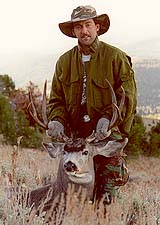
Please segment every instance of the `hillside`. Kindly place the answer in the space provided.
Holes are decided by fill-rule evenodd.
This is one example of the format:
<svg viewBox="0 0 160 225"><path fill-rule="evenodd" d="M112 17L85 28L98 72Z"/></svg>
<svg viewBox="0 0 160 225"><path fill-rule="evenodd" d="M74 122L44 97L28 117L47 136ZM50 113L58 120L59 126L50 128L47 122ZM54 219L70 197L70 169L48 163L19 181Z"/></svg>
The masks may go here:
<svg viewBox="0 0 160 225"><path fill-rule="evenodd" d="M138 91L138 109L139 113L144 115L153 114L160 114L160 59L145 59L134 62L135 78L136 78Z"/></svg>

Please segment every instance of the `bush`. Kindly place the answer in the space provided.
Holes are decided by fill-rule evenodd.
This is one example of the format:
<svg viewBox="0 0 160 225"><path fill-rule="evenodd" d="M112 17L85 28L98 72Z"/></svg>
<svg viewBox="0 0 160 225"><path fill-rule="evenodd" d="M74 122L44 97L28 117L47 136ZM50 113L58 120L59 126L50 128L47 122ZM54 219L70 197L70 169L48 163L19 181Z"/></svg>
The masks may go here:
<svg viewBox="0 0 160 225"><path fill-rule="evenodd" d="M160 156L160 122L158 122L157 125L153 126L148 134L148 156Z"/></svg>
<svg viewBox="0 0 160 225"><path fill-rule="evenodd" d="M38 128L37 128L34 120L29 116L28 112L28 108L29 100L28 91L31 90L35 100L36 98L36 108L40 110L40 104L41 104L40 100L41 94L39 91L38 86L37 86L30 82L29 87L28 85L27 90L19 89L17 89L16 91L14 81L13 83L12 78L7 75L0 75L0 130L0 134L2 134L3 138L3 142L13 145L17 144L17 138L20 136L24 136L20 144L24 147L37 147L41 146L42 136L42 131Z"/></svg>
<svg viewBox="0 0 160 225"><path fill-rule="evenodd" d="M129 138L129 142L127 146L125 151L128 155L137 156L144 153L146 147L145 147L147 143L146 140L146 132L145 134L146 129L143 122L142 117L140 115L136 115L134 119L134 121Z"/></svg>
<svg viewBox="0 0 160 225"><path fill-rule="evenodd" d="M6 96L9 96L14 89L15 89L15 85L12 79L12 78L7 75L0 75L0 93Z"/></svg>
<svg viewBox="0 0 160 225"><path fill-rule="evenodd" d="M23 138L21 144L24 147L40 147L41 145L42 139L42 135L38 129L37 127L33 127L29 126L29 122L26 118L26 117L25 113L21 110L17 111L19 112L14 112L10 103L7 97L0 95L0 134L2 134L4 138L4 142L8 144L14 145L17 143L17 139L19 136L23 136Z"/></svg>
<svg viewBox="0 0 160 225"><path fill-rule="evenodd" d="M4 138L6 143L13 144L15 144L16 140L15 123L14 118L14 114L12 110L8 100L7 97L6 97L1 94L0 95L0 127L0 133L3 134Z"/></svg>
<svg viewBox="0 0 160 225"><path fill-rule="evenodd" d="M25 113L22 111L18 111L17 116L17 126L16 133L17 137L22 136L23 136L21 143L21 146L24 147L30 147L34 148L42 146L41 145L42 139L42 135L37 127L33 127L29 126L29 122L26 118Z"/></svg>

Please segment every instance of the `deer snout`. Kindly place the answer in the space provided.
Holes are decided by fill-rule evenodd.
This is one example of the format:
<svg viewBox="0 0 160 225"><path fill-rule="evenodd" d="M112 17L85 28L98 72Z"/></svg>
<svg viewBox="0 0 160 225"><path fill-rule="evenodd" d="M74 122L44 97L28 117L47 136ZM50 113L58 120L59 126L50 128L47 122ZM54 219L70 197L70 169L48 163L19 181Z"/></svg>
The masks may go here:
<svg viewBox="0 0 160 225"><path fill-rule="evenodd" d="M78 170L76 169L78 169L76 165L70 161L68 161L68 162L64 164L64 169L68 172L73 172Z"/></svg>

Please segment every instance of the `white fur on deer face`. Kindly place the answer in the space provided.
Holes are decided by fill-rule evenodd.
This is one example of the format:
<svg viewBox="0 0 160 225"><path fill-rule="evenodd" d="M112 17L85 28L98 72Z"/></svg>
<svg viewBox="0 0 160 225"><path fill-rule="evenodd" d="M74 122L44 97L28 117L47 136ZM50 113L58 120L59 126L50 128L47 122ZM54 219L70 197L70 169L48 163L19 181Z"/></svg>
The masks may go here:
<svg viewBox="0 0 160 225"><path fill-rule="evenodd" d="M93 159L91 154L90 149L89 149L84 146L80 151L76 151L70 152L64 150L63 153L63 165L65 173L66 173L71 181L75 183L90 183L93 181L94 177Z"/></svg>

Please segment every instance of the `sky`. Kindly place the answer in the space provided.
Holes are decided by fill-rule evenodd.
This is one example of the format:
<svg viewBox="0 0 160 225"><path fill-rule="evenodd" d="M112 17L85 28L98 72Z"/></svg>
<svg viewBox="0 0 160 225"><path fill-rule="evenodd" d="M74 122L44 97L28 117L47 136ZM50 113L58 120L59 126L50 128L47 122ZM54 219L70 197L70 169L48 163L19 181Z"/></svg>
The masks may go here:
<svg viewBox="0 0 160 225"><path fill-rule="evenodd" d="M58 23L70 20L70 16L73 9L80 5L91 5L95 7L98 14L106 13L109 15L111 23L109 31L105 34L101 36L101 40L103 40L119 47L125 48L139 42L143 43L144 42L151 39L160 40L160 15L159 11L160 5L160 0L89 0L57 0L59 1L51 0L0 0L0 55L7 54L32 53L54 53L64 51L77 43L77 40L68 37L61 33L58 27Z"/></svg>

